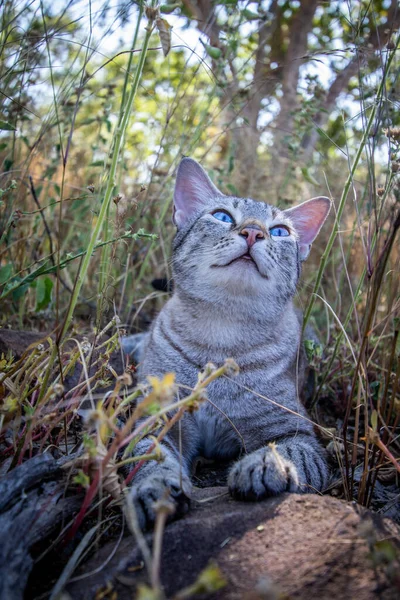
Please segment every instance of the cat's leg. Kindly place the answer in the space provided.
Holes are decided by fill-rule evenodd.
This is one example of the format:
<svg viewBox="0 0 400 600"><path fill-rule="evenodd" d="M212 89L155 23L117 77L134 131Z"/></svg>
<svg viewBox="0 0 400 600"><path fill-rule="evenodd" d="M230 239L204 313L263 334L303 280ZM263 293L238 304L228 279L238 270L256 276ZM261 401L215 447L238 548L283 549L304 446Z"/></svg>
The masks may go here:
<svg viewBox="0 0 400 600"><path fill-rule="evenodd" d="M231 469L228 479L229 489L233 496L240 499L256 500L286 492L308 493L321 491L326 486L328 478L328 471L323 450L313 435L304 433L293 436L279 439L276 443L272 443L241 458Z"/></svg>
<svg viewBox="0 0 400 600"><path fill-rule="evenodd" d="M134 477L131 486L131 494L136 510L139 523L142 529L151 526L156 517L155 503L162 498L166 498L174 505L175 511L173 517L178 517L186 511L189 506L192 486L189 475L191 461L196 453L196 433L193 422L189 415L185 415L179 431L179 426L175 426L159 446L164 459L160 461L151 460L144 463ZM145 438L138 443L135 449L135 455L143 455L149 451L154 441L149 438Z"/></svg>

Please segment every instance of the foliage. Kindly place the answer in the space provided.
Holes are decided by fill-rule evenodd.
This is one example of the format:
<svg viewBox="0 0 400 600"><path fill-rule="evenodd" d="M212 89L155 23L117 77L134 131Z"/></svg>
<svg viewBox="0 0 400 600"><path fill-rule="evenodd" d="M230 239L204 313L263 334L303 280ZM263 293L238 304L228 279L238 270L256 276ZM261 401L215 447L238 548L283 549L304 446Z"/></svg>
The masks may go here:
<svg viewBox="0 0 400 600"><path fill-rule="evenodd" d="M82 443L86 453L74 476L75 485L85 488L85 502L72 530L76 531L103 483L109 504L122 493L115 468L132 463L128 450L122 458L117 451L132 447L143 433L134 428L138 415L131 406L141 391L133 386L131 371L116 373L109 361L124 331L142 330L166 298L149 285L154 277L170 277L169 247L173 232L170 211L174 169L183 154L203 160L215 183L225 191L285 205L321 193L335 200L335 212L306 265L298 301L321 341L306 344L316 380L311 406L313 420L331 435L326 444L341 448L335 492L369 506L376 483L389 472L392 481L398 481L400 406L399 306L400 146L398 99L398 3L388 0L321 3L315 0L232 0L168 2L157 11L156 3L128 2L113 8L106 2L83 6L79 1L57 4L5 0L2 5L0 39L0 162L0 326L43 331L43 343L28 350L20 360L0 356L0 459L10 470L31 455L51 447L66 455ZM172 373L148 389L148 423L157 435L151 457L159 458L157 441L172 421L163 419L175 384ZM202 399L196 391L177 409L194 409ZM108 385L109 395L99 391Z"/></svg>

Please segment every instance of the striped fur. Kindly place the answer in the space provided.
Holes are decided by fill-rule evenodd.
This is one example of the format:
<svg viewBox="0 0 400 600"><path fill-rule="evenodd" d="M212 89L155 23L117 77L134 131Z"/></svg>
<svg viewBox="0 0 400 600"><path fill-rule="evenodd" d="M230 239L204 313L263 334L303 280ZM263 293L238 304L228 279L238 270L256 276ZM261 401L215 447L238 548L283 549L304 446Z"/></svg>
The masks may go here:
<svg viewBox="0 0 400 600"><path fill-rule="evenodd" d="M198 184L200 201L190 207L187 214L182 213L182 199L178 205L178 231L174 241L173 265L174 293L154 322L147 340L139 375L142 380L148 375L161 376L167 372L176 372L177 383L187 387L180 389L181 397L196 384L198 371L210 362L220 366L228 356L236 361L241 371L235 378L220 378L208 387L208 400L198 411L184 416L179 430L176 426L162 444L166 458L161 464L150 460L137 474L132 492L142 523L154 520L153 502L169 488L179 510L190 495L190 471L195 457L237 459L230 472L228 481L231 492L235 497L257 499L287 491L310 492L322 490L326 484L328 473L324 457L306 413L298 398L302 375L298 370L301 341L301 324L292 302L301 268L301 261L308 254L309 240L306 247L296 231L290 212L252 200L223 196L210 182L202 170L203 181ZM255 222L267 232L273 225L282 224L290 228L291 236L274 239L270 234L256 242L251 249L253 261L230 262L247 251L246 240L240 235L241 227ZM227 210L236 221L232 225L216 220L210 212L216 209ZM146 452L151 442L144 438L137 449L139 453ZM190 169L201 169L190 161Z"/></svg>

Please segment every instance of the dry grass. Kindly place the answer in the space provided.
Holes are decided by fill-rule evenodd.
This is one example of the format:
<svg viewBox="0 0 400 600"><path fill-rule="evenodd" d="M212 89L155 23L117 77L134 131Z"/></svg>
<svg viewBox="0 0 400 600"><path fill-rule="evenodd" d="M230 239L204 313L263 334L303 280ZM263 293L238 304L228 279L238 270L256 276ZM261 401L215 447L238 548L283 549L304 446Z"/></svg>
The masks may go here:
<svg viewBox="0 0 400 600"><path fill-rule="evenodd" d="M69 533L76 532L101 487L110 503L121 497L124 485L116 471L120 464L158 456L158 443L176 419L200 400L207 378L183 402L174 404L178 411L172 420L165 417L175 389L173 380L154 381L140 410L149 410L145 427L135 428L139 415L133 401L143 390L134 386L134 374L122 355L117 370L112 361L124 331L142 330L166 297L153 291L149 283L155 277L169 277L168 254L173 231L169 216L173 172L182 153L209 157L217 184L229 191L236 179L223 146L229 132L219 113L216 82L199 58L194 64L181 49L172 50L168 62L162 60L155 31L145 31L137 14L130 52L104 57L96 44L107 45L107 27L103 28L103 40L95 40L91 21L79 44L70 41L83 30L67 12L55 19L41 4L18 13L16 4L9 2L3 17L1 36L2 114L0 153L3 168L0 198L0 326L43 331L43 342L27 350L19 361L4 355L0 360L0 460L10 471L32 455L52 449L59 455L80 455L74 482L86 490L84 504ZM322 343L307 345L316 383L310 403L313 420L329 434L326 439L338 466L334 492L370 506L377 482L398 484L400 452L400 299L398 230L400 226L400 134L390 109L397 107L390 88L398 65L397 40L380 52L379 78L373 98L362 95L368 74L360 78L360 113L342 124L345 141L341 152L335 151L335 141L319 158L318 175L335 201L335 217L320 239L306 270L299 298ZM134 458L120 455L150 429L158 433L151 456ZM284 192L289 197L316 195L307 170L296 174ZM153 587L157 587L157 567L153 573ZM125 484L135 475L137 464Z"/></svg>

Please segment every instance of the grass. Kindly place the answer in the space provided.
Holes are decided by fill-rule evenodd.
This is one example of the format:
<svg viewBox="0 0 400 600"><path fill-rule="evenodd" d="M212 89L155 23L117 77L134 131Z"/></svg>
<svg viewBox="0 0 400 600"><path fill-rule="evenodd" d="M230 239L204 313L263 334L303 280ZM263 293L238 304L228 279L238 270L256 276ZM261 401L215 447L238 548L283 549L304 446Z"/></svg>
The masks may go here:
<svg viewBox="0 0 400 600"><path fill-rule="evenodd" d="M227 191L235 190L239 170L229 138L229 127L221 117L219 78L204 66L204 58L172 48L166 61L162 56L155 27L156 15L139 4L129 52L106 57L101 49L111 37L103 27L104 40L96 40L94 24L99 14L90 13L86 32L67 11L56 19L42 3L18 12L16 3L8 2L2 17L0 74L3 82L0 122L0 157L3 169L0 196L0 326L44 332L42 342L27 349L19 360L7 354L0 358L0 461L8 472L35 454L54 449L65 456L84 450L75 470L75 484L85 491L82 508L67 532L73 538L97 497L103 509L118 502L143 461L159 455L158 444L176 420L198 404L210 379L233 367L228 365L207 374L190 396L175 404L175 418L165 418L176 387L172 377L152 382L140 410L148 410L144 425L136 426L140 414L133 401L144 390L135 386L134 373L121 356L116 367L120 335L145 328L166 297L149 286L154 276L170 276L168 258L173 229L169 219L173 173L182 153L206 158L215 182ZM373 505L374 489L384 479L398 485L400 452L400 299L398 230L400 226L400 133L388 111L397 102L388 98L398 64L398 38L380 52L381 69L360 76L359 117L343 121L341 132L345 140L339 153L336 141L316 159L315 175L325 178L326 190L335 201L335 216L321 236L306 267L299 299L305 309L305 321L314 326L322 343L307 345L316 383L310 405L312 419L322 428L333 447L344 446L336 455L335 493L366 506ZM285 197L316 195L313 180L306 182L294 162L286 178ZM148 566L153 593L159 593L159 551L167 507L160 508L156 549ZM132 458L129 451L145 432L157 430L161 429L150 455ZM101 527L86 536L70 567L75 568ZM118 478L116 468L137 462L124 483ZM140 541L140 533L128 509L128 523ZM268 151L259 156L260 169L267 168ZM362 94L375 76L373 97Z"/></svg>

